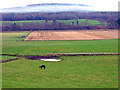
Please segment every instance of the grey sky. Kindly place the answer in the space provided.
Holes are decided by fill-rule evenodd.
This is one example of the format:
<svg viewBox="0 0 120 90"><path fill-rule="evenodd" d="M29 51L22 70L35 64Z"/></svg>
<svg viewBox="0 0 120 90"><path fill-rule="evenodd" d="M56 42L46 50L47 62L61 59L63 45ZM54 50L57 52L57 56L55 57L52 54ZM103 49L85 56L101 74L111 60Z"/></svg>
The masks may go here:
<svg viewBox="0 0 120 90"><path fill-rule="evenodd" d="M15 7L25 6L31 4L47 3L70 3L83 4L95 6L95 7L97 10L110 11L118 11L118 1L120 0L2 0L2 2L0 4L0 9L4 8Z"/></svg>

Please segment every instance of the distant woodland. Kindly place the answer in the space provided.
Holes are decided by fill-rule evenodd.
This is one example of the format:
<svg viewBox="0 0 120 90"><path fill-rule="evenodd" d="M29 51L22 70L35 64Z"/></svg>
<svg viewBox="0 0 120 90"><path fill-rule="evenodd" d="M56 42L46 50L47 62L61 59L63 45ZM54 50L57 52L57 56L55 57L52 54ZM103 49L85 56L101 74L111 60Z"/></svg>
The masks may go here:
<svg viewBox="0 0 120 90"><path fill-rule="evenodd" d="M118 21L120 21L118 18L118 12L86 12L54 12L50 13L41 12L37 13L2 13L2 21L0 21L1 24L2 22L2 27L1 25L3 31L26 31L43 30L69 30L74 29L74 30L91 29L117 29L118 27Z"/></svg>

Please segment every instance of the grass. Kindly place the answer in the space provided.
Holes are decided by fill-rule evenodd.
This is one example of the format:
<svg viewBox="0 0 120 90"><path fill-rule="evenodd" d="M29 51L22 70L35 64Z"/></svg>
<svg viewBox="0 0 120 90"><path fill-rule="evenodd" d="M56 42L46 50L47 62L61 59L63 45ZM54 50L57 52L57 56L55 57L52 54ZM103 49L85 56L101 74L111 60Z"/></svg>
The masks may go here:
<svg viewBox="0 0 120 90"><path fill-rule="evenodd" d="M71 56L61 57L62 61L60 62L48 62L37 60L29 60L25 58L23 58L9 62L2 63L2 88L117 88L118 86L118 57L117 55L115 56ZM118 41L117 39L109 40L101 40L81 41L21 41L25 39L26 38L19 38L24 35L27 36L31 32L10 32L8 33L2 33L2 53L5 54L32 54L49 53L53 53L54 51L58 53L64 53L69 52L67 53L93 52L118 52ZM45 70L39 70L39 68L38 67L43 64L47 65Z"/></svg>
<svg viewBox="0 0 120 90"><path fill-rule="evenodd" d="M10 59L16 58L18 57L12 56L6 56L2 55L2 61Z"/></svg>
<svg viewBox="0 0 120 90"><path fill-rule="evenodd" d="M118 86L118 56L84 56L86 57L81 56L77 56L73 57L68 56L66 57L62 57L61 56L62 60L61 62L48 62L37 60L28 60L24 58L23 58L19 60L8 62L2 64L2 73L3 77L2 78L2 82L3 88L117 88ZM48 67L44 70L39 70L39 68L38 68L41 64L44 64Z"/></svg>
<svg viewBox="0 0 120 90"><path fill-rule="evenodd" d="M88 25L92 26L101 25L102 23L100 21L94 20L81 19L78 19L78 21L79 25L84 26ZM73 21L75 26L76 24L77 26L77 21L75 20L58 20L58 22L63 22L69 25L70 24L71 26ZM108 24L105 22L103 22L103 25L106 26Z"/></svg>
<svg viewBox="0 0 120 90"><path fill-rule="evenodd" d="M45 22L45 20L24 20L20 21L0 21L0 23L4 23L2 24L7 23L13 23L11 24L16 23L27 23L36 22L40 22L38 23L43 22Z"/></svg>
<svg viewBox="0 0 120 90"><path fill-rule="evenodd" d="M87 53L101 53L106 52L117 53L118 51L118 41L117 39L109 40L94 40L78 41L80 40L76 41L20 41L26 39L24 38L20 38L20 36L25 35L27 36L30 32L11 32L9 33L2 33L2 53L5 54L34 54L49 53L53 53L55 51L57 53L84 53L82 52Z"/></svg>
<svg viewBox="0 0 120 90"><path fill-rule="evenodd" d="M103 22L103 25L102 24L100 21L94 20L80 19L78 19L78 23L82 26L90 25L93 26L99 25L100 27L102 25L103 26L104 25L105 26L108 24L105 22ZM40 24L41 23L45 23L45 20L25 20L21 21L0 21L1 24L2 22L3 26L8 23L15 24L13 23L20 24L22 27L23 25L23 24L27 23L25 24L32 23L36 23ZM74 25L77 25L77 21L73 19L74 20L57 20L57 22L63 22L69 25L72 25L72 22L74 22ZM48 20L47 24L48 23L49 24L53 24L53 20ZM87 23L87 24L86 25L86 23Z"/></svg>

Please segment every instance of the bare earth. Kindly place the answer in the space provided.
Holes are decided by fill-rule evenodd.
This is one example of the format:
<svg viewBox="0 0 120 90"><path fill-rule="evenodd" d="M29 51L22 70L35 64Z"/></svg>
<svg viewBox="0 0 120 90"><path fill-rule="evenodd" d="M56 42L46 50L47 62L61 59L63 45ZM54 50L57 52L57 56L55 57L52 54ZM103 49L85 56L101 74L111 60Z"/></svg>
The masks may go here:
<svg viewBox="0 0 120 90"><path fill-rule="evenodd" d="M62 30L58 31L37 31L31 32L29 36L24 40L27 41L32 41L36 40L34 41L41 40L94 40L109 39L118 39L118 30L67 30L61 31Z"/></svg>

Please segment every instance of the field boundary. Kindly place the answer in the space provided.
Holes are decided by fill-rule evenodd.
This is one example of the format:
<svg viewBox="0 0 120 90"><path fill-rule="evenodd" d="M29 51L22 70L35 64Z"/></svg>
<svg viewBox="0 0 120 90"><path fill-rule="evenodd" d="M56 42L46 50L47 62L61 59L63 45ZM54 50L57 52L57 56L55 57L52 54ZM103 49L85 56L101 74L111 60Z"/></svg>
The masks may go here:
<svg viewBox="0 0 120 90"><path fill-rule="evenodd" d="M45 56L43 55L48 56L92 56L105 55L120 55L120 53L47 53L45 54L0 54L0 55L13 56L43 56L41 55Z"/></svg>
<svg viewBox="0 0 120 90"><path fill-rule="evenodd" d="M120 55L120 53L47 53L45 54L0 54L0 55L9 56L16 56L19 58L7 59L9 60L0 61L0 63L3 63L11 61L17 60L23 57L25 57L25 58L34 60L34 58L39 57L36 59L35 60L42 58L50 58L48 59L53 58L58 58L62 56L99 56L104 55L102 56L111 55Z"/></svg>

